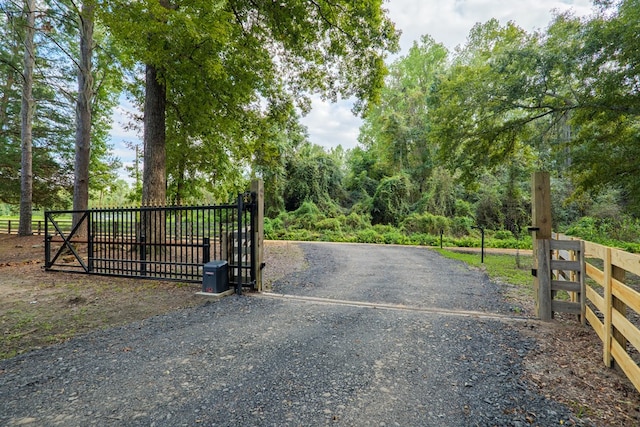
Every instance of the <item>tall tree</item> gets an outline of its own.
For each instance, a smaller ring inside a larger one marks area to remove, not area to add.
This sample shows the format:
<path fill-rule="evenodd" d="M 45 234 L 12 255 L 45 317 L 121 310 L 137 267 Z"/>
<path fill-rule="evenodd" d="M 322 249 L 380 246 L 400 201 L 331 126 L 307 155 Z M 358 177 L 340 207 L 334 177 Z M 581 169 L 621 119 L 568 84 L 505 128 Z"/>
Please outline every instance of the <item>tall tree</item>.
<path fill-rule="evenodd" d="M 215 156 L 228 156 L 240 169 L 244 161 L 250 161 L 256 143 L 268 117 L 263 105 L 280 106 L 297 103 L 303 110 L 309 107 L 308 92 L 317 92 L 328 98 L 357 96 L 356 110 L 362 112 L 378 94 L 384 70 L 383 60 L 385 53 L 397 47 L 397 33 L 381 7 L 382 0 L 352 1 L 316 1 L 256 2 L 248 0 L 174 2 L 147 0 L 132 4 L 116 1 L 106 3 L 105 19 L 112 31 L 127 48 L 132 57 L 146 65 L 145 132 L 144 202 L 164 203 L 166 183 L 165 153 L 178 153 L 167 147 L 180 142 L 183 153 L 208 145 L 207 158 L 216 165 Z"/>
<path fill-rule="evenodd" d="M 34 46 L 35 30 L 35 0 L 24 0 L 24 13 L 26 17 L 26 27 L 24 43 L 24 61 L 21 118 L 21 138 L 22 144 L 21 167 L 21 191 L 20 204 L 19 235 L 23 236 L 32 235 L 32 207 L 33 193 L 32 142 L 34 101 L 33 96 L 33 72 L 35 61 L 35 50 Z"/>
<path fill-rule="evenodd" d="M 428 112 L 430 108 L 429 99 L 433 85 L 445 70 L 447 65 L 448 51 L 443 45 L 436 43 L 430 36 L 423 36 L 419 42 L 415 42 L 407 54 L 394 62 L 386 79 L 381 102 L 368 114 L 361 130 L 360 141 L 378 157 L 390 176 L 403 171 L 410 174 L 413 181 L 423 190 L 434 166 L 432 157 L 435 150 L 428 138 L 430 127 Z"/>
<path fill-rule="evenodd" d="M 568 14 L 558 15 L 545 33 L 527 34 L 510 23 L 502 28 L 495 20 L 475 27 L 465 48 L 458 52 L 449 73 L 438 85 L 436 93 L 437 107 L 434 113 L 434 136 L 442 142 L 442 155 L 452 160 L 451 166 L 460 168 L 470 180 L 487 167 L 492 168 L 509 161 L 528 146 L 534 148 L 538 156 L 538 167 L 557 171 L 558 175 L 565 176 L 569 173 L 583 189 L 601 189 L 612 186 L 623 190 L 624 200 L 636 213 L 640 212 L 638 157 L 640 153 L 637 142 L 640 117 L 638 81 L 640 73 L 637 35 L 640 31 L 640 8 L 637 0 L 623 0 L 618 2 L 603 1 L 598 15 L 587 19 L 577 19 Z"/>
<path fill-rule="evenodd" d="M 453 168 L 459 168 L 468 181 L 475 179 L 489 168 L 499 165 L 522 146 L 531 122 L 551 114 L 562 101 L 554 92 L 557 88 L 553 86 L 546 88 L 545 75 L 540 76 L 536 71 L 545 71 L 545 64 L 541 57 L 537 39 L 511 23 L 501 26 L 497 20 L 491 20 L 484 24 L 478 24 L 472 29 L 466 45 L 458 51 L 447 74 L 440 79 L 432 98 L 434 105 L 431 114 L 433 124 L 431 138 L 439 143 L 440 158 Z"/>
<path fill-rule="evenodd" d="M 572 157 L 572 176 L 582 188 L 604 189 L 611 187 L 621 190 L 624 205 L 634 213 L 640 216 L 640 150 L 638 142 L 640 135 L 640 53 L 638 47 L 638 35 L 640 31 L 640 3 L 636 0 L 624 0 L 617 2 L 600 2 L 603 6 L 600 15 L 584 23 L 581 28 L 583 45 L 578 57 L 582 65 L 578 74 L 583 84 L 583 103 L 571 119 L 577 130 L 574 135 Z"/>
<path fill-rule="evenodd" d="M 76 11 L 78 17 L 79 39 L 79 57 L 77 61 L 77 76 L 78 89 L 76 101 L 75 163 L 74 168 L 74 181 L 73 210 L 78 212 L 74 214 L 73 222 L 74 226 L 80 221 L 82 214 L 78 211 L 87 210 L 89 199 L 89 178 L 91 143 L 92 107 L 94 96 L 93 71 L 92 67 L 95 2 L 91 0 L 85 0 Z M 82 236 L 87 232 L 86 228 L 81 227 L 78 234 Z"/>

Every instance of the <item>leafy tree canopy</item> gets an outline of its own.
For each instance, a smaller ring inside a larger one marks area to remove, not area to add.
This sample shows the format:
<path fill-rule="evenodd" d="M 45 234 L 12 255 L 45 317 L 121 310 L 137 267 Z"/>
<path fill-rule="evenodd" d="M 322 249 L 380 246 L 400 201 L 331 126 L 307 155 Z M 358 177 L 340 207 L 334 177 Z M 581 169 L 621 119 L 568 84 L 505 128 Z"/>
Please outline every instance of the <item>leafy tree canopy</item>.
<path fill-rule="evenodd" d="M 327 99 L 356 96 L 355 110 L 362 113 L 377 99 L 384 75 L 384 54 L 397 48 L 398 34 L 382 8 L 382 0 L 353 1 L 292 1 L 206 0 L 188 1 L 148 0 L 133 2 L 118 0 L 100 2 L 102 17 L 134 63 L 148 64 L 159 70 L 158 78 L 167 91 L 166 131 L 169 181 L 177 182 L 188 176 L 199 175 L 203 179 L 236 174 L 251 160 L 252 155 L 276 139 L 272 131 L 288 120 L 290 107 L 295 105 L 303 111 L 309 110 L 309 93 L 319 93 Z M 184 156 L 198 156 L 198 166 Z"/>

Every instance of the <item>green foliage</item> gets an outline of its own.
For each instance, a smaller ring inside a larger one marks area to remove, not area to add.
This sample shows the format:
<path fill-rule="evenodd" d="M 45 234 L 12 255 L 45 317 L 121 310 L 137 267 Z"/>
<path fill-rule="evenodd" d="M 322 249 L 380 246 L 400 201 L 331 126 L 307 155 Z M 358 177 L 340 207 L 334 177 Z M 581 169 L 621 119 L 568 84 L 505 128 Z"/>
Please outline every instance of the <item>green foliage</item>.
<path fill-rule="evenodd" d="M 454 211 L 455 217 L 472 217 L 474 212 L 473 205 L 469 202 L 465 200 L 459 199 L 455 199 Z"/>
<path fill-rule="evenodd" d="M 487 248 L 529 248 L 532 240 L 524 230 L 530 223 L 530 177 L 533 170 L 549 169 L 552 179 L 552 215 L 555 230 L 574 224 L 570 231 L 593 240 L 633 248 L 639 240 L 638 212 L 640 188 L 637 163 L 640 124 L 637 97 L 638 56 L 637 41 L 640 11 L 635 0 L 615 2 L 603 2 L 599 13 L 587 19 L 577 19 L 568 14 L 558 15 L 544 32 L 528 33 L 511 22 L 503 26 L 496 19 L 475 26 L 464 45 L 450 53 L 427 36 L 418 41 L 407 55 L 392 63 L 381 103 L 370 110 L 361 129 L 358 147 L 346 153 L 345 162 L 334 162 L 345 178 L 336 181 L 336 191 L 306 191 L 304 187 L 322 181 L 315 175 L 301 172 L 289 194 L 315 202 L 324 216 L 312 224 L 318 238 L 379 243 L 397 242 L 439 245 L 440 229 L 444 230 L 443 245 L 480 247 L 480 233 L 471 226 L 485 227 Z M 290 171 L 313 170 L 306 164 L 311 156 L 295 155 Z M 584 214 L 592 217 L 576 223 Z"/>
<path fill-rule="evenodd" d="M 640 220 L 626 216 L 617 219 L 607 218 L 582 217 L 566 230 L 566 234 L 578 237 L 582 239 L 608 246 L 620 248 L 628 252 L 640 253 Z"/>
<path fill-rule="evenodd" d="M 451 230 L 451 220 L 448 218 L 443 216 L 435 215 L 428 213 L 421 214 L 413 213 L 406 217 L 401 224 L 401 228 L 408 233 L 420 233 L 438 235 L 442 232 L 449 234 Z"/>
<path fill-rule="evenodd" d="M 454 215 L 456 207 L 456 184 L 454 176 L 447 170 L 441 167 L 437 167 L 429 180 L 428 187 L 428 200 L 426 204 L 426 210 L 434 215 L 445 216 L 450 216 Z"/>
<path fill-rule="evenodd" d="M 315 203 L 308 201 L 302 203 L 300 207 L 291 214 L 291 218 L 295 225 L 294 228 L 305 228 L 309 230 L 313 230 L 315 228 L 316 224 L 325 219 L 325 216 L 321 213 L 319 209 Z"/>
<path fill-rule="evenodd" d="M 326 218 L 321 220 L 316 224 L 314 225 L 314 229 L 321 231 L 334 231 L 339 233 L 342 229 L 341 222 L 339 218 Z"/>
<path fill-rule="evenodd" d="M 377 243 L 381 244 L 384 243 L 384 239 L 383 235 L 371 228 L 365 230 L 361 230 L 356 233 L 356 242 L 361 243 Z"/>
<path fill-rule="evenodd" d="M 287 210 L 297 210 L 305 201 L 310 201 L 320 206 L 325 210 L 335 210 L 335 200 L 340 200 L 342 195 L 342 171 L 334 159 L 320 147 L 309 144 L 305 144 L 289 162 L 286 166 L 286 180 L 283 190 L 284 205 Z"/>
<path fill-rule="evenodd" d="M 513 235 L 511 231 L 505 230 L 499 230 L 495 232 L 494 237 L 501 240 L 512 239 L 513 237 Z"/>
<path fill-rule="evenodd" d="M 457 216 L 452 219 L 451 224 L 451 232 L 454 236 L 458 237 L 466 235 L 470 233 L 475 223 L 475 219 L 469 216 Z"/>
<path fill-rule="evenodd" d="M 399 224 L 408 211 L 408 200 L 411 189 L 411 184 L 407 175 L 402 174 L 383 179 L 376 190 L 372 200 L 372 222 L 375 224 Z"/>
<path fill-rule="evenodd" d="M 428 113 L 428 106 L 424 103 L 430 93 L 432 86 L 445 67 L 448 52 L 444 46 L 437 43 L 429 36 L 424 36 L 414 43 L 407 55 L 396 61 L 391 65 L 380 103 L 370 111 L 361 130 L 360 141 L 371 153 L 375 153 L 378 167 L 387 176 L 397 175 L 402 172 L 408 174 L 422 191 L 433 168 L 433 148 L 426 144 L 430 123 Z"/>
<path fill-rule="evenodd" d="M 381 0 L 322 2 L 288 2 L 285 8 L 278 2 L 258 2 L 245 0 L 172 2 L 115 0 L 100 2 L 100 16 L 128 59 L 129 64 L 143 64 L 158 71 L 158 83 L 166 92 L 166 126 L 166 165 L 171 193 L 179 199 L 208 183 L 238 190 L 244 184 L 240 177 L 248 169 L 265 174 L 266 189 L 272 196 L 267 212 L 273 217 L 283 203 L 277 196 L 284 185 L 282 168 L 299 142 L 293 125 L 297 120 L 295 109 L 307 113 L 312 93 L 330 100 L 355 97 L 355 111 L 364 112 L 378 99 L 385 71 L 383 56 L 397 49 L 398 34 L 383 8 Z M 141 81 L 137 81 L 132 91 L 142 105 Z M 308 197 L 302 196 L 287 207 L 293 210 Z M 301 176 L 308 172 L 296 170 Z"/>
<path fill-rule="evenodd" d="M 504 221 L 504 215 L 502 209 L 502 205 L 497 183 L 487 175 L 485 175 L 485 179 L 478 194 L 478 200 L 476 203 L 476 209 L 475 216 L 477 224 L 485 228 L 494 229 L 500 229 Z"/>

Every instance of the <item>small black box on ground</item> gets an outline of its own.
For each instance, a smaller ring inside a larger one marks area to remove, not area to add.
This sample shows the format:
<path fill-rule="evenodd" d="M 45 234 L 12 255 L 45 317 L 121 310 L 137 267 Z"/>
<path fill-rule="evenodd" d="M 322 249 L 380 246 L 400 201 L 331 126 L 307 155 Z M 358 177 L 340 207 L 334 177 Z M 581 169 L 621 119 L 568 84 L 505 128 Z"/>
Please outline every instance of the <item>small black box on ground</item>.
<path fill-rule="evenodd" d="M 203 271 L 202 291 L 208 293 L 221 293 L 226 291 L 229 289 L 228 274 L 228 265 L 227 261 L 221 260 L 216 260 L 204 264 Z"/>

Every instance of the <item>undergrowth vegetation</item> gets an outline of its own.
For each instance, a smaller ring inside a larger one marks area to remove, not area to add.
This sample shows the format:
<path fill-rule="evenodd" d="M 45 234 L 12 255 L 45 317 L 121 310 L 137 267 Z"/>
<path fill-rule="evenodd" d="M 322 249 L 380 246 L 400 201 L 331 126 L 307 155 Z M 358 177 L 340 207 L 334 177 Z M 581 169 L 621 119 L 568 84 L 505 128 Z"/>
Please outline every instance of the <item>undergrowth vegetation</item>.
<path fill-rule="evenodd" d="M 629 252 L 640 253 L 640 220 L 632 218 L 628 216 L 621 216 L 617 218 L 605 218 L 583 217 L 566 229 L 566 234 L 590 241 L 608 246 L 619 248 Z"/>
<path fill-rule="evenodd" d="M 336 209 L 324 212 L 313 202 L 305 201 L 297 210 L 290 212 L 283 211 L 274 218 L 265 218 L 265 238 L 275 240 L 320 241 L 436 246 L 449 247 L 481 247 L 481 232 L 475 225 L 474 219 L 466 216 L 453 218 L 427 213 L 410 213 L 398 225 L 386 224 L 372 224 L 372 219 L 370 214 L 352 212 L 345 214 Z M 588 216 L 581 218 L 561 231 L 571 236 L 636 253 L 640 253 L 640 220 L 627 216 L 616 218 L 597 218 Z M 502 229 L 496 230 L 485 229 L 485 247 L 492 248 L 531 249 L 532 245 L 531 236 L 525 233 L 516 236 L 511 231 Z"/>
<path fill-rule="evenodd" d="M 473 219 L 466 217 L 457 217 L 452 219 L 427 213 L 409 215 L 399 225 L 379 224 L 373 225 L 370 215 L 352 212 L 348 214 L 326 215 L 312 202 L 306 201 L 297 210 L 290 212 L 283 212 L 273 219 L 265 218 L 265 238 L 273 240 L 325 241 L 341 242 L 438 246 L 449 247 L 481 247 L 481 232 L 473 227 Z M 485 246 L 491 248 L 531 248 L 531 236 L 515 237 L 509 230 L 485 230 Z"/>

